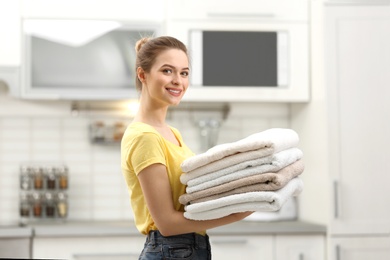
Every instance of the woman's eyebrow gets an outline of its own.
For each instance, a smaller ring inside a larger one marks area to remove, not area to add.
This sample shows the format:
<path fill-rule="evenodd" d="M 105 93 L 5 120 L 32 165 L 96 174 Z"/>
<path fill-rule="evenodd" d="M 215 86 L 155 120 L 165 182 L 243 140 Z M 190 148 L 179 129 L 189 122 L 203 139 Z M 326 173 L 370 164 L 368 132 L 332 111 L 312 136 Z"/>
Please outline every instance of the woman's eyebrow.
<path fill-rule="evenodd" d="M 172 65 L 168 64 L 164 64 L 160 67 L 169 67 L 173 69 L 176 69 L 176 67 Z M 183 67 L 185 68 L 181 68 L 181 70 L 190 70 L 189 67 Z"/>

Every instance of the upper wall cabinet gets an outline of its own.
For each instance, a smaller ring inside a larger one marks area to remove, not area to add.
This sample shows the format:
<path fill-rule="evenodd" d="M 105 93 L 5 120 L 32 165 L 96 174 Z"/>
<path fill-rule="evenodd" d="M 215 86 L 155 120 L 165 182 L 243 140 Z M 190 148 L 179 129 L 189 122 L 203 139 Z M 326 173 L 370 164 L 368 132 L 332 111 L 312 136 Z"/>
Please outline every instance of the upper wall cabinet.
<path fill-rule="evenodd" d="M 58 1 L 44 0 L 22 0 L 22 16 L 26 18 L 46 18 L 89 19 L 105 19 L 128 20 L 133 20 L 142 21 L 147 20 L 162 21 L 165 17 L 165 1 L 157 0 L 138 1 L 118 0 L 85 0 L 81 1 L 77 0 Z"/>
<path fill-rule="evenodd" d="M 277 0 L 273 1 L 259 0 L 243 0 L 238 2 L 233 0 L 204 0 L 196 1 L 166 0 L 169 7 L 166 11 L 167 17 L 166 30 L 168 35 L 172 35 L 183 41 L 188 47 L 191 59 L 190 87 L 184 99 L 188 101 L 229 102 L 306 102 L 310 101 L 309 68 L 309 0 Z"/>
<path fill-rule="evenodd" d="M 215 0 L 211 1 L 207 0 L 192 1 L 174 0 L 167 0 L 171 8 L 167 9 L 168 18 L 175 19 L 200 19 L 231 18 L 241 18 L 243 17 L 279 20 L 307 20 L 309 5 L 308 0 L 275 0 L 271 1 L 267 0 L 242 0 L 238 1 L 234 0 Z"/>
<path fill-rule="evenodd" d="M 19 1 L 1 1 L 0 4 L 0 66 L 14 67 L 20 65 L 20 26 Z"/>
<path fill-rule="evenodd" d="M 23 19 L 23 62 L 21 68 L 20 94 L 22 98 L 37 99 L 98 100 L 112 100 L 138 98 L 135 87 L 135 43 L 141 37 L 161 34 L 159 25 L 151 23 L 128 22 L 120 22 L 116 20 L 72 19 Z"/>

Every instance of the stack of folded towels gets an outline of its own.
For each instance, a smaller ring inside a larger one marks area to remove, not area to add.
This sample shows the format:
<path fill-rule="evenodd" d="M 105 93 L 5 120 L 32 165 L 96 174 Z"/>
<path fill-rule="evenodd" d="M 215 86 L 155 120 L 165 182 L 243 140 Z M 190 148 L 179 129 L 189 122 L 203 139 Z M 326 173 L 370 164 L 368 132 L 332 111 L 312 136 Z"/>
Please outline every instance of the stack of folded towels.
<path fill-rule="evenodd" d="M 188 219 L 199 220 L 217 219 L 238 212 L 253 211 L 274 212 L 280 210 L 284 203 L 289 199 L 300 194 L 303 188 L 303 182 L 298 176 L 304 171 L 303 152 L 297 147 L 299 140 L 298 134 L 294 130 L 285 128 L 272 128 L 261 132 L 253 134 L 236 142 L 221 144 L 211 148 L 205 152 L 186 159 L 181 165 L 183 173 L 180 178 L 181 182 L 186 185 L 186 193 L 179 197 L 179 202 L 185 206 L 184 216 Z"/>

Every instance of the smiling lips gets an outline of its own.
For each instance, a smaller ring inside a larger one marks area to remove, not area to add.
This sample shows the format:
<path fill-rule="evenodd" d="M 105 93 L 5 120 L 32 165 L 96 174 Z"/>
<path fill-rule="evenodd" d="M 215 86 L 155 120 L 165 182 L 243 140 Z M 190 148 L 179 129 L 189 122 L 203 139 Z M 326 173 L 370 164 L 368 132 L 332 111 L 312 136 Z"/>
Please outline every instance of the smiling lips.
<path fill-rule="evenodd" d="M 167 88 L 168 92 L 173 95 L 176 96 L 180 96 L 180 95 L 182 91 L 179 89 L 177 89 Z"/>

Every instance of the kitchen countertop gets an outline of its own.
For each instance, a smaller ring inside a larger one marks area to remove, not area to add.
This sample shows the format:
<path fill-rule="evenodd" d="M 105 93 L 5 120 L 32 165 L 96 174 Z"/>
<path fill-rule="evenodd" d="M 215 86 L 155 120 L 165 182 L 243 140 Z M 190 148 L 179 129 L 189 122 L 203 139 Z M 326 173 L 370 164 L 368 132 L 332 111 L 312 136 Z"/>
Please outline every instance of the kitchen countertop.
<path fill-rule="evenodd" d="M 28 236 L 41 237 L 48 237 L 103 236 L 136 236 L 140 235 L 138 231 L 135 227 L 132 221 L 115 221 L 111 222 L 99 221 L 69 221 L 61 223 L 41 223 L 31 224 L 25 227 L 0 227 L 0 238 Z M 317 224 L 299 221 L 274 221 L 270 222 L 246 221 L 241 221 L 232 224 L 208 230 L 208 234 L 213 235 L 259 235 L 292 234 L 326 234 L 326 226 Z"/>
<path fill-rule="evenodd" d="M 0 239 L 7 238 L 26 238 L 31 237 L 33 233 L 33 229 L 31 227 L 27 227 L 9 226 L 0 226 Z"/>

